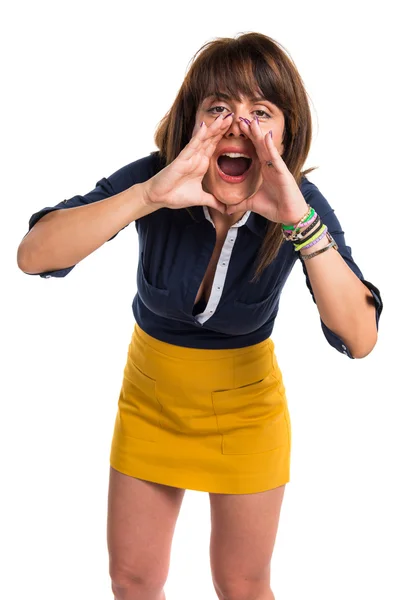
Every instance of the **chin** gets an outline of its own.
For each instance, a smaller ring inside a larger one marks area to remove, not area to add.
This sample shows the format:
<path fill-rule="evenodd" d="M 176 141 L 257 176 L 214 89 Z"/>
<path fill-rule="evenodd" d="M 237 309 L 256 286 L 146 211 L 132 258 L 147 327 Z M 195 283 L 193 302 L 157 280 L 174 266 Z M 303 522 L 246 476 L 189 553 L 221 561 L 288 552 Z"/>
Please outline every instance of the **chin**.
<path fill-rule="evenodd" d="M 262 181 L 262 176 L 254 177 L 250 177 L 241 183 L 235 184 L 236 183 L 231 184 L 224 181 L 219 177 L 215 168 L 213 169 L 210 168 L 206 174 L 202 181 L 203 189 L 212 195 L 221 202 L 228 206 L 236 205 L 254 195 L 257 190 L 260 186 Z"/>
<path fill-rule="evenodd" d="M 216 185 L 214 189 L 211 193 L 221 202 L 228 206 L 233 206 L 242 202 L 250 197 L 254 194 L 255 190 L 246 186 L 246 189 L 232 189 L 234 190 L 226 189 L 217 189 L 216 190 Z M 219 188 L 221 186 L 217 186 Z"/>
<path fill-rule="evenodd" d="M 218 200 L 224 204 L 228 206 L 233 206 L 245 200 L 255 193 L 249 188 L 237 190 L 237 189 L 229 190 L 231 189 L 224 189 L 223 186 L 215 186 L 203 186 L 203 190 L 211 194 Z"/>

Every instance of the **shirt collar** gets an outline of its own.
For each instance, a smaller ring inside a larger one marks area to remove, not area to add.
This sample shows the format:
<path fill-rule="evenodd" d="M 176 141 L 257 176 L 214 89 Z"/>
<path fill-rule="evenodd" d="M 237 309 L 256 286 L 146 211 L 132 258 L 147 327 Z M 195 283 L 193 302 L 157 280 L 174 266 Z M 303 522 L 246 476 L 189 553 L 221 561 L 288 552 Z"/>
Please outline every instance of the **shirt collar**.
<path fill-rule="evenodd" d="M 245 225 L 254 233 L 260 237 L 264 237 L 268 224 L 268 220 L 253 211 L 247 211 L 238 222 L 233 225 L 233 227 L 240 227 Z M 205 206 L 194 206 L 190 208 L 197 222 L 200 222 L 206 219 L 214 225 L 209 213 L 208 208 Z"/>

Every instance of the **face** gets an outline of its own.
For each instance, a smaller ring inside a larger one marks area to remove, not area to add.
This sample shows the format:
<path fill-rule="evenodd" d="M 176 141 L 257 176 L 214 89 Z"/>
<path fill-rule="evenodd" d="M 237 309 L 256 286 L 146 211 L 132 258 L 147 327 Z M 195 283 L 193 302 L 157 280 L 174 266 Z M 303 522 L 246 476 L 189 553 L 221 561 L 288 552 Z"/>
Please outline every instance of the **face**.
<path fill-rule="evenodd" d="M 247 118 L 251 121 L 257 116 L 259 120 L 259 124 L 264 136 L 272 129 L 273 139 L 278 151 L 282 156 L 284 149 L 282 142 L 284 132 L 285 120 L 283 112 L 274 104 L 264 99 L 251 100 L 245 97 L 242 102 L 212 96 L 204 99 L 197 110 L 194 130 L 192 136 L 196 133 L 202 120 L 209 126 L 218 115 L 226 115 L 231 112 L 235 113 L 233 117 L 229 117 L 230 125 L 219 142 L 210 160 L 209 168 L 202 181 L 203 189 L 213 195 L 226 205 L 234 205 L 250 197 L 258 190 L 262 183 L 261 166 L 253 143 L 248 135 L 241 128 L 239 117 Z M 249 168 L 242 178 L 244 180 L 238 182 L 227 180 L 221 174 L 219 170 L 218 159 L 225 152 L 238 152 L 243 153 L 251 157 L 252 161 Z"/>

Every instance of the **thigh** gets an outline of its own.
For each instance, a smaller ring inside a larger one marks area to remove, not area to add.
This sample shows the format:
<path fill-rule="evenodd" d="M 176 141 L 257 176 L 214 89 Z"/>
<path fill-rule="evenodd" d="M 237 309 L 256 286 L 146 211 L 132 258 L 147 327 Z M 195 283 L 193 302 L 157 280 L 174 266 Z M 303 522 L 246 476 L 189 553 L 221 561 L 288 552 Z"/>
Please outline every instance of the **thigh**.
<path fill-rule="evenodd" d="M 262 586 L 270 581 L 270 564 L 277 534 L 280 512 L 285 489 L 285 485 L 263 492 L 251 494 L 216 494 L 210 493 L 211 517 L 210 562 L 215 589 L 226 597 L 232 596 L 243 587 L 251 587 Z"/>
<path fill-rule="evenodd" d="M 110 575 L 113 581 L 122 582 L 131 579 L 155 586 L 162 585 L 167 579 L 173 534 L 185 491 L 184 489 L 172 487 L 139 479 L 125 475 L 110 467 L 108 503 L 107 537 Z"/>

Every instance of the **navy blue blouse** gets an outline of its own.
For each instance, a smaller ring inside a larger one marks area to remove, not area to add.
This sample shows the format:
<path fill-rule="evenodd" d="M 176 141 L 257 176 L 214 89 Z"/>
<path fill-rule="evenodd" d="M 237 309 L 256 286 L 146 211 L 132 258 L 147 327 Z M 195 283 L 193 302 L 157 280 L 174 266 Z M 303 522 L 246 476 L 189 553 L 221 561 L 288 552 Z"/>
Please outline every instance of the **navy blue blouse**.
<path fill-rule="evenodd" d="M 255 271 L 255 260 L 268 224 L 267 219 L 250 210 L 229 230 L 219 259 L 210 297 L 208 302 L 201 301 L 194 305 L 195 298 L 213 252 L 216 240 L 216 233 L 207 207 L 195 206 L 190 209 L 194 218 L 184 209 L 159 209 L 135 221 L 139 244 L 139 262 L 137 272 L 137 290 L 132 305 L 133 314 L 139 326 L 150 335 L 165 342 L 187 347 L 212 349 L 239 348 L 255 344 L 270 337 L 278 310 L 282 289 L 297 259 L 301 261 L 308 289 L 315 300 L 305 265 L 291 243 L 284 242 L 273 262 L 265 269 L 257 282 L 249 283 Z M 108 198 L 150 178 L 162 168 L 157 151 L 126 165 L 108 177 L 97 182 L 95 189 L 84 195 L 77 195 L 52 207 L 46 207 L 32 215 L 29 221 L 29 230 L 46 214 L 54 210 L 76 207 Z M 379 290 L 371 283 L 365 280 L 359 268 L 352 258 L 351 248 L 346 245 L 342 228 L 333 209 L 315 185 L 303 176 L 301 190 L 306 200 L 318 213 L 338 245 L 338 250 L 347 264 L 371 291 L 375 302 L 377 328 L 383 305 Z M 341 339 L 320 320 L 323 333 L 331 346 L 352 359 L 352 354 Z M 73 269 L 74 265 L 67 268 L 35 274 L 43 277 L 64 277 Z"/>

